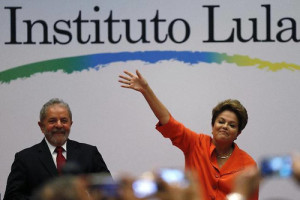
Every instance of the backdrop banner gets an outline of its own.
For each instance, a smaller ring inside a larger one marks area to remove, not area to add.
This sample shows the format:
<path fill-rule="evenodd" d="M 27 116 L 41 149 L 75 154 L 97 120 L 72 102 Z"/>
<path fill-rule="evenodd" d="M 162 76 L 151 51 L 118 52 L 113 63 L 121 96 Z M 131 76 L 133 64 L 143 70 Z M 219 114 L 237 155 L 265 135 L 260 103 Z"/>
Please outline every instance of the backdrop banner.
<path fill-rule="evenodd" d="M 170 0 L 158 1 L 122 0 L 116 1 L 104 0 L 100 1 L 60 0 L 45 1 L 31 0 L 1 0 L 0 5 L 0 92 L 1 96 L 0 111 L 0 158 L 0 192 L 3 197 L 9 172 L 16 152 L 40 142 L 43 136 L 38 126 L 39 112 L 43 104 L 51 98 L 58 97 L 69 103 L 73 114 L 73 124 L 70 138 L 79 141 L 97 146 L 114 177 L 123 172 L 127 172 L 137 175 L 157 167 L 184 167 L 184 158 L 182 152 L 172 145 L 168 139 L 163 138 L 155 128 L 157 121 L 141 94 L 135 91 L 121 88 L 117 77 L 125 70 L 133 72 L 137 69 L 141 72 L 161 100 L 176 119 L 194 131 L 211 135 L 211 110 L 219 102 L 228 98 L 239 99 L 247 108 L 250 122 L 236 141 L 240 148 L 246 151 L 259 163 L 264 156 L 281 155 L 299 152 L 300 130 L 300 108 L 299 104 L 300 74 L 300 0 L 263 0 L 259 1 L 219 0 Z M 291 178 L 272 178 L 263 182 L 260 191 L 260 199 L 297 199 L 300 195 L 299 188 Z"/>

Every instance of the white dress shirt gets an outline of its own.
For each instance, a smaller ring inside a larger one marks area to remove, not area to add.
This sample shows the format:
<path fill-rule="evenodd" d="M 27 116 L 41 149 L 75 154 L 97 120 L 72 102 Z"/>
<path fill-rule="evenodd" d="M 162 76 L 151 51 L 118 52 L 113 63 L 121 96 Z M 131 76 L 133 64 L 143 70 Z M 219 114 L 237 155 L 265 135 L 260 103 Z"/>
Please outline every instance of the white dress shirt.
<path fill-rule="evenodd" d="M 52 157 L 56 167 L 57 167 L 56 159 L 57 155 L 57 152 L 55 152 L 56 146 L 51 145 L 45 137 L 45 139 L 51 153 Z M 66 151 L 67 153 L 67 147 L 66 149 L 67 140 L 62 147 L 64 149 L 63 153 L 62 151 L 64 157 L 67 159 L 67 155 Z"/>

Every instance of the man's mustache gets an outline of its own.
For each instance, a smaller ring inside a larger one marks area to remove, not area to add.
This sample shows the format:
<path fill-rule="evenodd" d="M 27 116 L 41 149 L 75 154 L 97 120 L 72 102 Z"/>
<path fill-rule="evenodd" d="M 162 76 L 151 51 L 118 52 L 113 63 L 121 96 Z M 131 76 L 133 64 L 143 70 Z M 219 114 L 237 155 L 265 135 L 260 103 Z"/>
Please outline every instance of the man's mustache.
<path fill-rule="evenodd" d="M 63 128 L 58 128 L 60 129 L 56 128 L 54 129 L 50 132 L 51 134 L 60 133 L 66 134 L 66 130 Z"/>

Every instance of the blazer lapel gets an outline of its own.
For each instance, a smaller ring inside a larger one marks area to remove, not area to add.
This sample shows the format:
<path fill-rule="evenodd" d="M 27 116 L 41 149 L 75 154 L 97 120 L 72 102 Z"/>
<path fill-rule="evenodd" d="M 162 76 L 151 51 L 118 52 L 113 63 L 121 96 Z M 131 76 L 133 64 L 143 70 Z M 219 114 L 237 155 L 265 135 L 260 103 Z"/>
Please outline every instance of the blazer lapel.
<path fill-rule="evenodd" d="M 44 138 L 41 143 L 39 145 L 39 150 L 38 148 L 39 153 L 38 155 L 41 162 L 44 168 L 53 176 L 57 176 L 58 174 L 56 167 L 54 162 L 50 151 Z"/>
<path fill-rule="evenodd" d="M 78 161 L 80 153 L 79 155 L 79 152 L 80 151 L 79 147 L 76 142 L 73 141 L 68 139 L 67 144 L 67 162 L 70 161 L 68 162 L 73 161 Z"/>

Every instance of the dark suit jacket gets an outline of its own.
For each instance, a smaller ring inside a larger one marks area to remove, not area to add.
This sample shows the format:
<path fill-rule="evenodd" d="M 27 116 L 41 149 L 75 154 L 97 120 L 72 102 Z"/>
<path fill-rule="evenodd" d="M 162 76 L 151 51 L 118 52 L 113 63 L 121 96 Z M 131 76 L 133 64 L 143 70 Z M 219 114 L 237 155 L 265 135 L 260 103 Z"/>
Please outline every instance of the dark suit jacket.
<path fill-rule="evenodd" d="M 56 167 L 49 149 L 44 138 L 42 142 L 31 147 L 16 153 L 14 162 L 13 162 L 10 173 L 8 177 L 5 195 L 3 200 L 21 200 L 30 199 L 33 192 L 47 181 L 59 175 L 58 174 Z M 97 147 L 85 144 L 70 140 L 68 140 L 67 145 L 67 163 L 72 162 L 78 164 L 82 173 L 94 173 L 105 172 L 110 173 L 102 157 L 97 148 Z"/>

